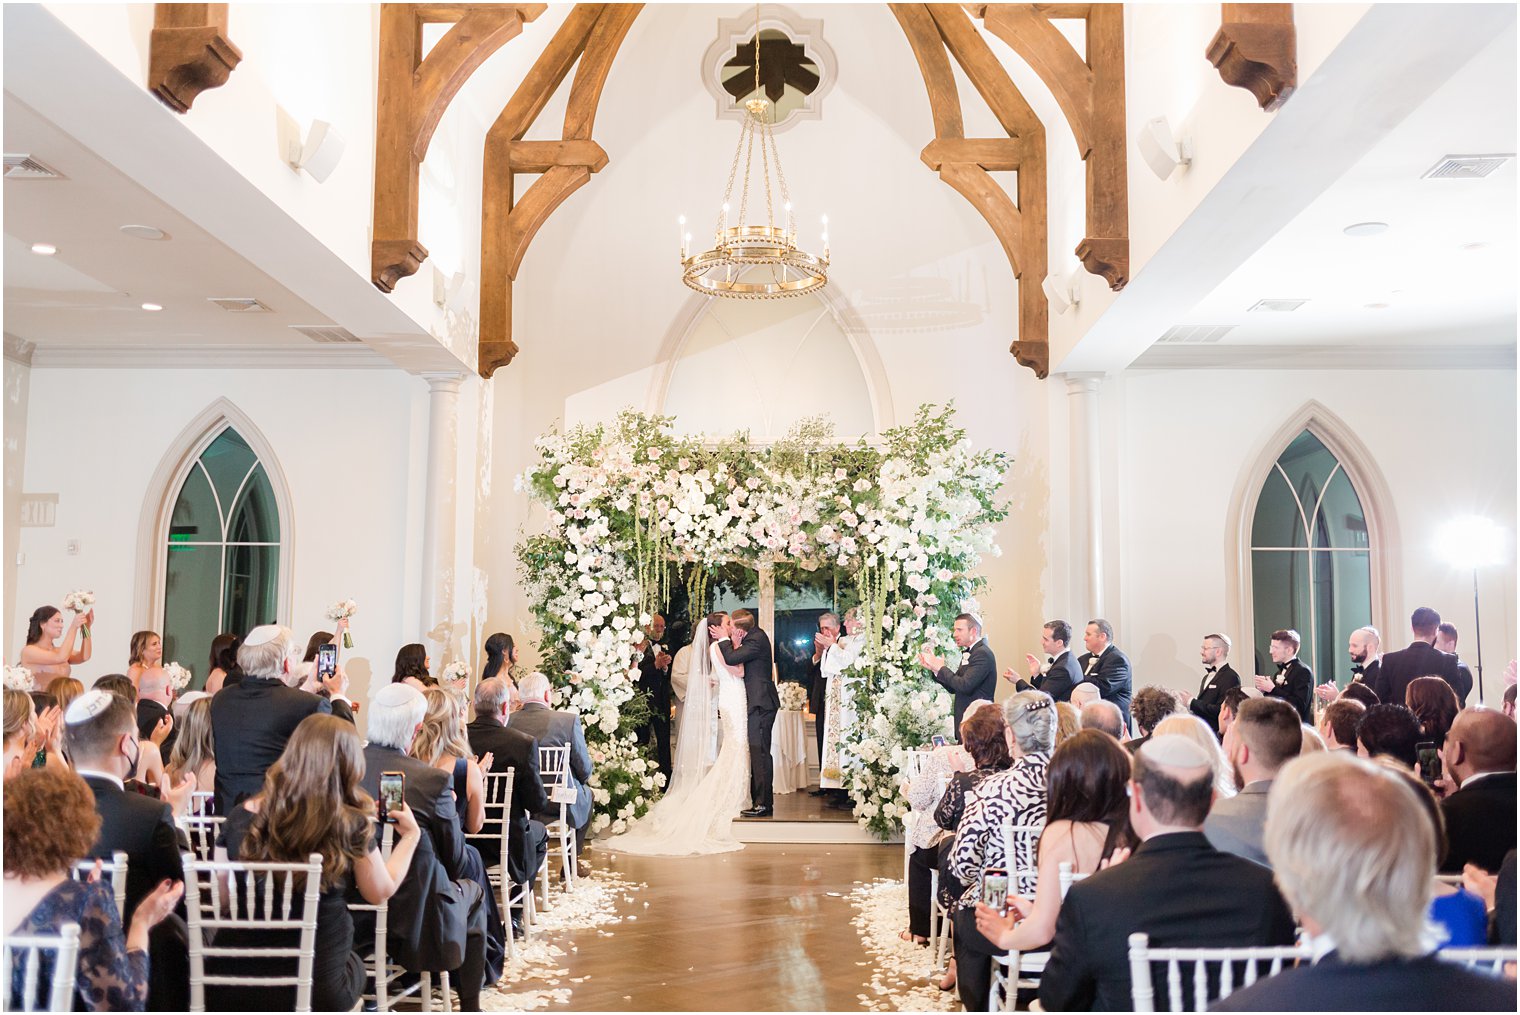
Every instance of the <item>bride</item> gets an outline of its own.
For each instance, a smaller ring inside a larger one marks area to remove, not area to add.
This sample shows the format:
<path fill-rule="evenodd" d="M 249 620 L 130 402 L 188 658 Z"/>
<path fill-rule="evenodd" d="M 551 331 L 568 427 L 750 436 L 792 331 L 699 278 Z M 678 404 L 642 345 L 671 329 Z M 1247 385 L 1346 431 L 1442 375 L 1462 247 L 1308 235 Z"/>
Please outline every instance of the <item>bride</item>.
<path fill-rule="evenodd" d="M 749 765 L 747 735 L 747 703 L 741 668 L 725 666 L 717 642 L 736 635 L 730 617 L 724 612 L 714 612 L 700 625 L 692 644 L 692 667 L 676 743 L 673 776 L 666 794 L 625 833 L 606 840 L 607 849 L 634 854 L 675 856 L 726 852 L 744 848 L 732 835 L 731 823 L 749 800 Z"/>

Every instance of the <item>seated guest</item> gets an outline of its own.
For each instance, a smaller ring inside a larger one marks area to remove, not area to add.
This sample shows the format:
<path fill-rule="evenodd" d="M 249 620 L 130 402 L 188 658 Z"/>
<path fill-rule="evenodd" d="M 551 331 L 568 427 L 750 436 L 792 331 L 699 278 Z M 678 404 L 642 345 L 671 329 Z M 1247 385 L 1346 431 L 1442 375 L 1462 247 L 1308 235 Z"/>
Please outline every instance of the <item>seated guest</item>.
<path fill-rule="evenodd" d="M 1266 849 L 1278 882 L 1307 934 L 1325 955 L 1315 964 L 1304 964 L 1263 979 L 1215 1004 L 1214 1011 L 1361 1011 L 1515 1010 L 1514 982 L 1490 977 L 1435 958 L 1421 936 L 1436 864 L 1435 842 L 1414 789 L 1405 778 L 1337 751 L 1297 759 L 1283 770 L 1269 797 Z"/>
<path fill-rule="evenodd" d="M 1234 796 L 1216 800 L 1204 825 L 1204 833 L 1213 847 L 1263 865 L 1267 864 L 1263 841 L 1267 799 L 1273 781 L 1284 764 L 1301 753 L 1303 740 L 1302 727 L 1296 710 L 1284 700 L 1265 697 L 1244 702 L 1237 717 L 1225 737 L 1224 746 L 1239 791 Z"/>
<path fill-rule="evenodd" d="M 174 700 L 174 695 L 167 672 L 162 666 L 152 665 L 143 668 L 137 681 L 138 692 L 136 711 L 139 735 L 142 740 L 153 740 L 158 743 L 162 754 L 166 757 L 172 753 L 175 721 L 170 710 Z M 161 723 L 164 728 L 163 734 L 159 736 Z"/>
<path fill-rule="evenodd" d="M 548 678 L 541 673 L 535 672 L 523 678 L 519 686 L 522 708 L 512 716 L 511 727 L 534 738 L 540 748 L 570 745 L 569 758 L 570 782 L 577 792 L 576 800 L 567 806 L 567 819 L 577 833 L 577 850 L 584 850 L 592 815 L 592 796 L 587 783 L 591 773 L 591 764 L 580 716 L 574 712 L 553 710 L 549 704 L 552 691 Z M 552 802 L 550 808 L 538 815 L 539 821 L 548 824 L 559 820 L 559 807 Z"/>
<path fill-rule="evenodd" d="M 474 701 L 476 717 L 466 728 L 470 750 L 475 754 L 491 757 L 490 772 L 514 771 L 510 816 L 508 872 L 513 880 L 522 884 L 534 875 L 546 856 L 547 834 L 543 824 L 530 816 L 549 810 L 549 801 L 542 785 L 536 740 L 529 735 L 507 725 L 514 689 L 505 675 L 484 679 L 476 686 Z M 494 844 L 482 842 L 480 850 L 483 862 L 490 868 L 501 861 Z"/>
<path fill-rule="evenodd" d="M 212 641 L 208 663 L 208 675 L 204 688 L 207 694 L 214 695 L 226 686 L 234 686 L 241 681 L 241 671 L 237 668 L 236 655 L 242 641 L 233 633 L 223 633 L 216 636 Z"/>
<path fill-rule="evenodd" d="M 1243 687 L 1237 687 L 1225 693 L 1222 698 L 1216 732 L 1220 741 L 1237 714 L 1240 704 L 1252 697 Z"/>
<path fill-rule="evenodd" d="M 53 697 L 55 706 L 59 709 L 59 714 L 66 712 L 68 707 L 85 689 L 83 683 L 74 677 L 56 677 L 47 684 L 46 692 Z"/>
<path fill-rule="evenodd" d="M 1164 720 L 1157 726 L 1156 735 L 1180 735 L 1194 742 L 1209 756 L 1214 773 L 1214 786 L 1216 794 L 1221 798 L 1233 797 L 1238 789 L 1232 766 L 1222 746 L 1202 719 L 1192 715 L 1179 715 Z M 1224 724 L 1227 731 L 1233 724 L 1235 710 L 1240 705 L 1232 705 L 1228 714 L 1228 721 Z M 1251 699 L 1244 696 L 1242 691 L 1241 704 Z"/>
<path fill-rule="evenodd" d="M 364 749 L 363 788 L 373 797 L 378 797 L 382 772 L 399 771 L 405 776 L 404 798 L 423 833 L 411 866 L 389 908 L 389 954 L 404 967 L 415 972 L 452 970 L 451 983 L 459 992 L 463 1010 L 479 1010 L 479 995 L 486 980 L 489 907 L 477 877 L 481 865 L 479 855 L 463 838 L 448 775 L 406 754 L 426 713 L 426 701 L 417 689 L 402 682 L 382 686 L 374 696 L 367 722 L 368 742 Z"/>
<path fill-rule="evenodd" d="M 953 791 L 959 777 L 977 771 L 977 753 L 985 755 L 989 744 L 994 743 L 1005 767 L 1009 760 L 1003 735 L 1001 709 L 992 702 L 980 701 L 966 715 L 960 727 L 961 744 L 934 748 L 905 792 L 912 811 L 905 823 L 905 834 L 911 841 L 908 872 L 909 929 L 899 935 L 905 940 L 928 943 L 931 904 L 930 891 L 931 875 L 940 865 L 942 844 L 948 835 L 936 819 L 942 811 L 951 828 L 959 821 L 960 804 L 947 808 L 953 794 L 963 803 L 965 790 Z M 941 905 L 948 905 L 952 896 L 941 875 Z M 978 725 L 973 717 L 986 713 L 987 721 Z M 960 782 L 961 787 L 969 787 L 970 782 Z M 970 750 L 974 742 L 977 752 Z"/>
<path fill-rule="evenodd" d="M 1338 700 L 1352 700 L 1360 702 L 1366 709 L 1382 702 L 1372 687 L 1360 682 L 1356 682 L 1347 685 L 1342 691 Z"/>
<path fill-rule="evenodd" d="M 1044 825 L 1046 802 L 1046 770 L 1054 744 L 1056 719 L 1053 700 L 1040 691 L 1018 692 L 1004 702 L 1005 740 L 1013 760 L 1008 769 L 982 780 L 968 799 L 950 851 L 949 871 L 965 888 L 952 913 L 958 989 L 967 1011 L 987 1011 L 992 956 L 1002 952 L 977 929 L 975 906 L 980 899 L 981 879 L 987 869 L 1000 868 L 1008 872 L 1010 894 L 1017 889 L 1018 873 L 1032 871 L 1037 865 L 1032 843 L 1025 837 L 1015 838 L 1015 856 L 1006 855 L 1003 825 Z"/>
<path fill-rule="evenodd" d="M 354 949 L 357 940 L 345 895 L 351 887 L 366 904 L 389 901 L 408 872 L 421 832 L 407 804 L 387 813 L 395 825 L 395 840 L 388 860 L 380 855 L 376 802 L 360 787 L 366 759 L 353 724 L 333 715 L 312 714 L 298 725 L 279 760 L 268 770 L 262 790 L 233 809 L 222 826 L 227 859 L 249 862 L 305 863 L 314 852 L 323 858 L 313 961 L 311 1007 L 315 1011 L 349 1011 L 355 1008 L 365 985 L 365 964 Z M 295 988 L 211 987 L 208 991 L 208 1005 L 214 1010 L 290 1010 Z M 213 975 L 278 975 L 295 972 L 290 959 L 257 960 L 221 958 L 210 962 Z M 240 930 L 218 932 L 216 947 L 290 947 L 296 932 Z M 266 915 L 260 881 L 243 904 L 256 915 Z M 289 918 L 299 918 L 304 884 L 297 882 Z"/>
<path fill-rule="evenodd" d="M 135 632 L 130 640 L 129 664 L 125 675 L 140 688 L 142 675 L 149 669 L 162 667 L 162 640 L 159 633 L 149 630 Z"/>
<path fill-rule="evenodd" d="M 1512 719 L 1516 718 L 1517 685 L 1512 683 L 1506 686 L 1502 699 L 1502 711 L 1505 716 Z"/>
<path fill-rule="evenodd" d="M 1490 915 L 1491 923 L 1488 944 L 1515 948 L 1517 936 L 1516 850 L 1510 850 L 1505 856 L 1497 876 L 1468 863 L 1463 872 L 1463 885 L 1466 890 L 1482 899 Z"/>
<path fill-rule="evenodd" d="M 141 756 L 132 779 L 145 785 L 159 785 L 164 776 L 164 754 L 160 745 L 167 737 L 172 728 L 170 724 L 159 723 L 148 736 L 140 738 Z M 123 674 L 105 674 L 94 681 L 93 688 L 107 691 L 127 701 L 135 711 L 138 695 L 136 686 Z"/>
<path fill-rule="evenodd" d="M 430 674 L 430 661 L 427 656 L 425 646 L 419 643 L 403 645 L 397 654 L 391 683 L 405 682 L 422 692 L 432 686 L 437 686 L 437 681 Z"/>
<path fill-rule="evenodd" d="M 1060 908 L 1051 953 L 1040 982 L 1039 997 L 1045 1011 L 1128 1011 L 1132 1007 L 1128 938 L 1132 933 L 1147 933 L 1153 947 L 1231 947 L 1292 945 L 1295 931 L 1293 918 L 1265 867 L 1214 849 L 1201 830 L 1214 796 L 1211 758 L 1199 745 L 1183 737 L 1158 733 L 1134 755 L 1129 802 L 1130 823 L 1141 842 L 1129 859 L 1074 884 Z M 1190 976 L 1183 989 L 1190 1009 L 1194 1010 Z"/>
<path fill-rule="evenodd" d="M 74 1011 L 144 1011 L 147 1002 L 149 971 L 148 943 L 149 931 L 172 911 L 182 894 L 182 883 L 162 882 L 143 898 L 124 929 L 108 880 L 74 881 L 70 874 L 73 863 L 87 856 L 101 826 L 88 786 L 69 770 L 27 770 L 6 783 L 3 808 L 5 833 L 3 842 L 5 934 L 56 936 L 67 922 L 77 924 L 80 930 Z M 47 1010 L 54 955 L 43 951 L 37 959 L 37 996 L 24 999 L 23 972 L 18 962 L 10 970 L 6 1010 Z"/>
<path fill-rule="evenodd" d="M 1304 723 L 1301 727 L 1302 741 L 1301 754 L 1325 751 L 1329 749 L 1326 742 L 1317 729 Z"/>
<path fill-rule="evenodd" d="M 1058 701 L 1056 705 L 1058 719 L 1056 739 L 1057 747 L 1081 730 L 1080 711 L 1066 701 Z"/>
<path fill-rule="evenodd" d="M 1381 704 L 1369 708 L 1358 726 L 1358 753 L 1361 757 L 1379 760 L 1390 766 L 1412 771 L 1417 763 L 1417 745 L 1420 741 L 1420 730 L 1418 720 L 1406 706 L 1393 704 Z"/>
<path fill-rule="evenodd" d="M 1449 847 L 1441 864 L 1442 873 L 1461 873 L 1465 864 L 1472 863 L 1487 871 L 1496 872 L 1506 853 L 1516 848 L 1516 774 L 1517 726 L 1511 719 L 1491 709 L 1476 707 L 1463 710 L 1453 723 L 1441 753 L 1448 782 L 1459 787 L 1442 802 Z"/>
<path fill-rule="evenodd" d="M 215 783 L 216 766 L 211 719 L 211 699 L 200 692 L 190 692 L 202 695 L 184 709 L 178 720 L 178 735 L 166 769 L 166 779 L 172 785 L 180 784 L 188 776 L 194 776 L 194 789 L 198 791 L 210 791 Z"/>
<path fill-rule="evenodd" d="M 1134 694 L 1131 708 L 1134 721 L 1139 733 L 1136 739 L 1124 741 L 1124 746 L 1132 752 L 1149 739 L 1156 725 L 1166 718 L 1179 713 L 1180 707 L 1177 696 L 1170 690 L 1153 685 L 1147 685 Z"/>
<path fill-rule="evenodd" d="M 1443 947 L 1471 947 L 1487 944 L 1488 927 L 1487 908 L 1481 896 L 1470 892 L 1463 884 L 1455 886 L 1434 878 L 1431 883 L 1432 897 L 1427 917 Z M 1400 772 L 1399 776 L 1414 790 L 1432 830 L 1436 856 L 1444 857 L 1448 849 L 1445 825 L 1439 802 L 1433 790 L 1417 777 Z"/>
<path fill-rule="evenodd" d="M 60 714 L 56 707 L 46 710 L 39 716 L 31 694 L 7 686 L 4 690 L 4 739 L 5 777 L 9 778 L 21 771 L 35 767 L 68 768 L 57 743 L 57 730 L 60 720 Z"/>
<path fill-rule="evenodd" d="M 1444 742 L 1447 734 L 1460 709 L 1456 693 L 1446 681 L 1439 677 L 1418 677 L 1409 683 L 1406 689 L 1405 704 L 1413 713 L 1419 724 L 1421 741 L 1434 743 L 1439 748 Z"/>
<path fill-rule="evenodd" d="M 1122 741 L 1125 735 L 1122 713 L 1115 703 L 1103 700 L 1095 700 L 1083 706 L 1080 715 L 1081 729 L 1097 729 Z"/>
<path fill-rule="evenodd" d="M 292 686 L 299 681 L 297 647 L 290 629 L 276 625 L 264 625 L 249 632 L 238 651 L 237 662 L 243 677 L 235 687 L 226 687 L 212 699 L 211 712 L 216 769 L 215 773 L 216 813 L 227 814 L 235 804 L 259 791 L 268 768 L 279 758 L 296 726 L 313 713 L 331 714 L 329 702 Z"/>
<path fill-rule="evenodd" d="M 464 732 L 462 706 L 454 696 L 441 688 L 433 687 L 424 692 L 427 707 L 422 726 L 415 737 L 410 752 L 413 756 L 448 774 L 451 780 L 462 828 L 468 834 L 478 833 L 484 822 L 484 793 L 482 765 L 489 767 L 492 760 L 489 753 L 478 764 Z"/>
<path fill-rule="evenodd" d="M 1365 714 L 1367 706 L 1348 696 L 1344 696 L 1324 707 L 1318 728 L 1329 750 L 1346 750 L 1355 753 L 1357 747 L 1356 730 Z"/>
<path fill-rule="evenodd" d="M 1100 690 L 1096 684 L 1085 681 L 1076 685 L 1071 692 L 1070 703 L 1080 711 L 1088 704 L 1100 700 L 1102 695 Z"/>
<path fill-rule="evenodd" d="M 1126 791 L 1131 773 L 1131 756 L 1108 737 L 1088 729 L 1056 748 L 1047 770 L 1048 791 L 1045 828 L 1038 842 L 1038 878 L 1034 902 L 1010 894 L 1010 908 L 1006 916 L 978 902 L 977 929 L 1000 950 L 1030 951 L 1044 949 L 1053 938 L 1061 905 L 1060 864 L 1069 863 L 1074 874 L 1092 873 L 1112 860 L 1123 859 L 1136 844 L 1129 823 Z"/>

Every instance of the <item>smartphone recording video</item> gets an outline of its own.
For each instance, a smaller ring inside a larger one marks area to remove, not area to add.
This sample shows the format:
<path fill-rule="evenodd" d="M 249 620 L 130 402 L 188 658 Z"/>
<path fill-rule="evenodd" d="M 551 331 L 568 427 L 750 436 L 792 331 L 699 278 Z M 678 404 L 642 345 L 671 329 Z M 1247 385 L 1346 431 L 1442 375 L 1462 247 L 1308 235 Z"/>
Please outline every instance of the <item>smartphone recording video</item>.
<path fill-rule="evenodd" d="M 379 817 L 382 822 L 395 823 L 389 815 L 390 811 L 402 809 L 404 799 L 404 773 L 397 771 L 382 772 L 380 783 L 380 793 L 378 803 Z"/>

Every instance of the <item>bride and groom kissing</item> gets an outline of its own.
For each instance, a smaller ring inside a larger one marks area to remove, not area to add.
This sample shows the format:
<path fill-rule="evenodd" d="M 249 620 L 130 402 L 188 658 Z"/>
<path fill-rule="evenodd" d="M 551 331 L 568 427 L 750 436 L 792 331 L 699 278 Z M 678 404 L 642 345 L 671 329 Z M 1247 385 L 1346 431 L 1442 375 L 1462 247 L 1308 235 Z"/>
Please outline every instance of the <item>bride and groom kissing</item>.
<path fill-rule="evenodd" d="M 738 609 L 731 615 L 714 614 L 709 617 L 709 637 L 718 648 L 726 666 L 740 667 L 747 700 L 747 739 L 749 754 L 751 807 L 741 813 L 745 817 L 768 817 L 773 815 L 773 765 L 771 753 L 772 732 L 779 706 L 779 698 L 773 677 L 773 649 L 767 634 L 756 625 L 755 617 L 748 609 Z M 722 616 L 719 625 L 711 624 L 713 616 Z"/>

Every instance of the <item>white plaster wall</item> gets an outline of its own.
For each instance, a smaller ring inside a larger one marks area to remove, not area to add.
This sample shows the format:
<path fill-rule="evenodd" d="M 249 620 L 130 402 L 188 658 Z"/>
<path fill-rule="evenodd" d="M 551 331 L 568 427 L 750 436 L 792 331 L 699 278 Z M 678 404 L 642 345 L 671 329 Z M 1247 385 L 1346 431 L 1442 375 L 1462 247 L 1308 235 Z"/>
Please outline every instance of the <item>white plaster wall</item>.
<path fill-rule="evenodd" d="M 3 527 L 3 603 L 15 604 L 16 599 L 17 577 L 17 558 L 20 542 L 20 510 L 27 445 L 27 419 L 31 366 L 6 356 L 3 365 L 4 400 Z M 6 642 L 6 660 L 11 658 L 10 642 Z"/>

